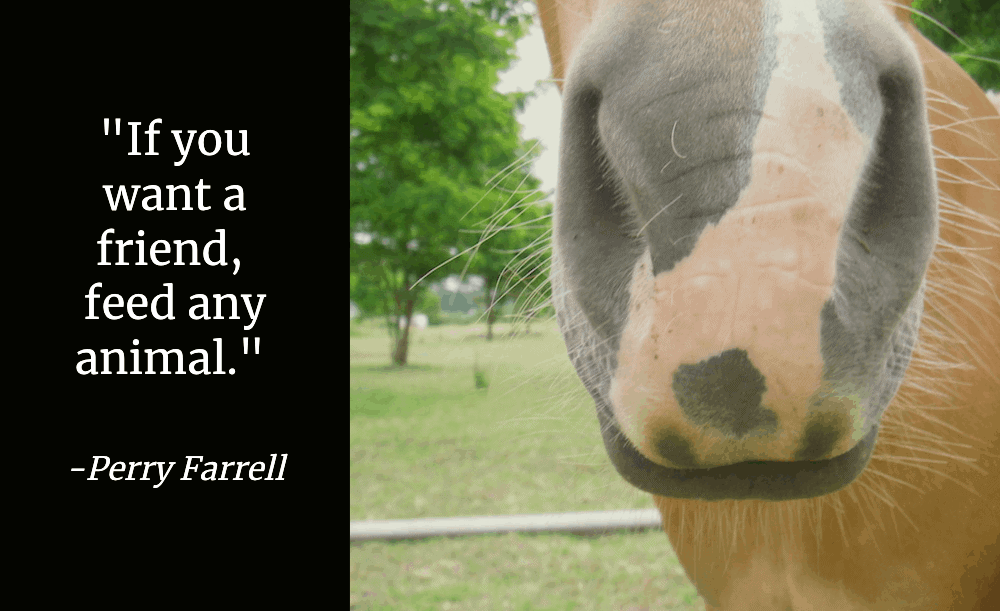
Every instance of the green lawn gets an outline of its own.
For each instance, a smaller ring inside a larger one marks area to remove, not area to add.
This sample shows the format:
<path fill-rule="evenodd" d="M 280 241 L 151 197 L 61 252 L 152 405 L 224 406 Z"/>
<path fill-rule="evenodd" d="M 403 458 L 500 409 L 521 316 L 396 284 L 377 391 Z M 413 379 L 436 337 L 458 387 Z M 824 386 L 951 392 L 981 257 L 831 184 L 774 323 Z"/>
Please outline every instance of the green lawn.
<path fill-rule="evenodd" d="M 350 344 L 351 520 L 652 508 L 651 497 L 629 486 L 616 475 L 604 452 L 590 398 L 573 372 L 555 325 L 551 322 L 533 324 L 530 335 L 509 339 L 501 324 L 497 340 L 486 342 L 484 326 L 446 326 L 414 331 L 407 368 L 390 368 L 387 332 L 374 324 L 352 325 Z M 654 531 L 601 537 L 558 535 L 504 535 L 398 542 L 351 544 L 351 609 L 704 609 L 677 562 L 664 534 Z M 476 389 L 475 368 L 484 371 L 490 388 Z"/>

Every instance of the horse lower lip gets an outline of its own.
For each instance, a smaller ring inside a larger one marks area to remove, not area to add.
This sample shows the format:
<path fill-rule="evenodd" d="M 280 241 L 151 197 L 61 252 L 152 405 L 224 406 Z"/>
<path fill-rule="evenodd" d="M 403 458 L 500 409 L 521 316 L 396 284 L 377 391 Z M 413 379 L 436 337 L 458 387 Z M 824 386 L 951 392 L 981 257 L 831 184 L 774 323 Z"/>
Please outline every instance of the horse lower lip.
<path fill-rule="evenodd" d="M 709 500 L 725 500 L 752 499 L 776 501 L 811 498 L 835 492 L 851 483 L 867 467 L 878 433 L 878 426 L 874 427 L 849 451 L 832 459 L 788 462 L 770 461 L 751 461 L 705 469 L 671 469 L 654 463 L 642 455 L 621 432 L 610 413 L 610 408 L 599 406 L 597 410 L 606 449 L 616 469 L 623 478 L 634 486 L 652 494 L 673 498 Z"/>

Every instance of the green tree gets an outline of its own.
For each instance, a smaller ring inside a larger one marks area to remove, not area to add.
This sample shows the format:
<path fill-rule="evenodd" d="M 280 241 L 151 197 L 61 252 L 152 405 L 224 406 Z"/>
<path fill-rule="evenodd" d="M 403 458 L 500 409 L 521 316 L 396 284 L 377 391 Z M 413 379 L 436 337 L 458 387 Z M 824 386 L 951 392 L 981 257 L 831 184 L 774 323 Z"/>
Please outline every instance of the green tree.
<path fill-rule="evenodd" d="M 476 243 L 476 237 L 461 230 L 490 213 L 478 204 L 488 192 L 490 179 L 517 159 L 521 144 L 514 109 L 524 97 L 496 93 L 497 74 L 512 62 L 515 41 L 526 31 L 530 16 L 518 11 L 520 0 L 436 0 L 352 0 L 350 7 L 350 250 L 351 272 L 358 275 L 356 303 L 376 304 L 387 316 L 394 343 L 392 362 L 406 365 L 410 321 L 416 303 L 429 286 L 427 280 L 458 270 L 462 261 L 441 262 Z M 398 317 L 407 322 L 399 331 Z"/>
<path fill-rule="evenodd" d="M 1000 3 L 996 0 L 915 0 L 912 5 L 914 9 L 926 14 L 938 23 L 915 14 L 914 23 L 921 32 L 936 45 L 947 53 L 985 90 L 1000 90 Z"/>

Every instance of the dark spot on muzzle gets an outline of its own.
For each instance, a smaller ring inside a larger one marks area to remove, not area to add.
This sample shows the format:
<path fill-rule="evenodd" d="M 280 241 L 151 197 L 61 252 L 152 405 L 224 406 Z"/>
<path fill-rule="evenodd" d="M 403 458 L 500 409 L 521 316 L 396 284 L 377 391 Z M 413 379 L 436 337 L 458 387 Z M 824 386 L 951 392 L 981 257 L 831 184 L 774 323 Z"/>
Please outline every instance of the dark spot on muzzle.
<path fill-rule="evenodd" d="M 695 455 L 690 441 L 677 433 L 672 431 L 668 431 L 660 437 L 655 446 L 660 456 L 669 461 L 677 468 L 695 469 L 701 467 Z"/>
<path fill-rule="evenodd" d="M 674 373 L 672 386 L 675 397 L 683 413 L 693 425 L 712 427 L 730 438 L 741 439 L 755 429 L 775 430 L 777 423 L 777 415 L 762 405 L 762 397 L 766 389 L 765 378 L 749 359 L 746 351 L 741 349 L 730 349 L 693 365 L 681 364 Z"/>
<path fill-rule="evenodd" d="M 794 456 L 796 461 L 814 461 L 832 457 L 833 452 L 836 446 L 849 431 L 849 419 L 843 416 L 826 413 L 816 413 L 810 417 L 809 421 L 806 425 L 801 443 Z"/>

